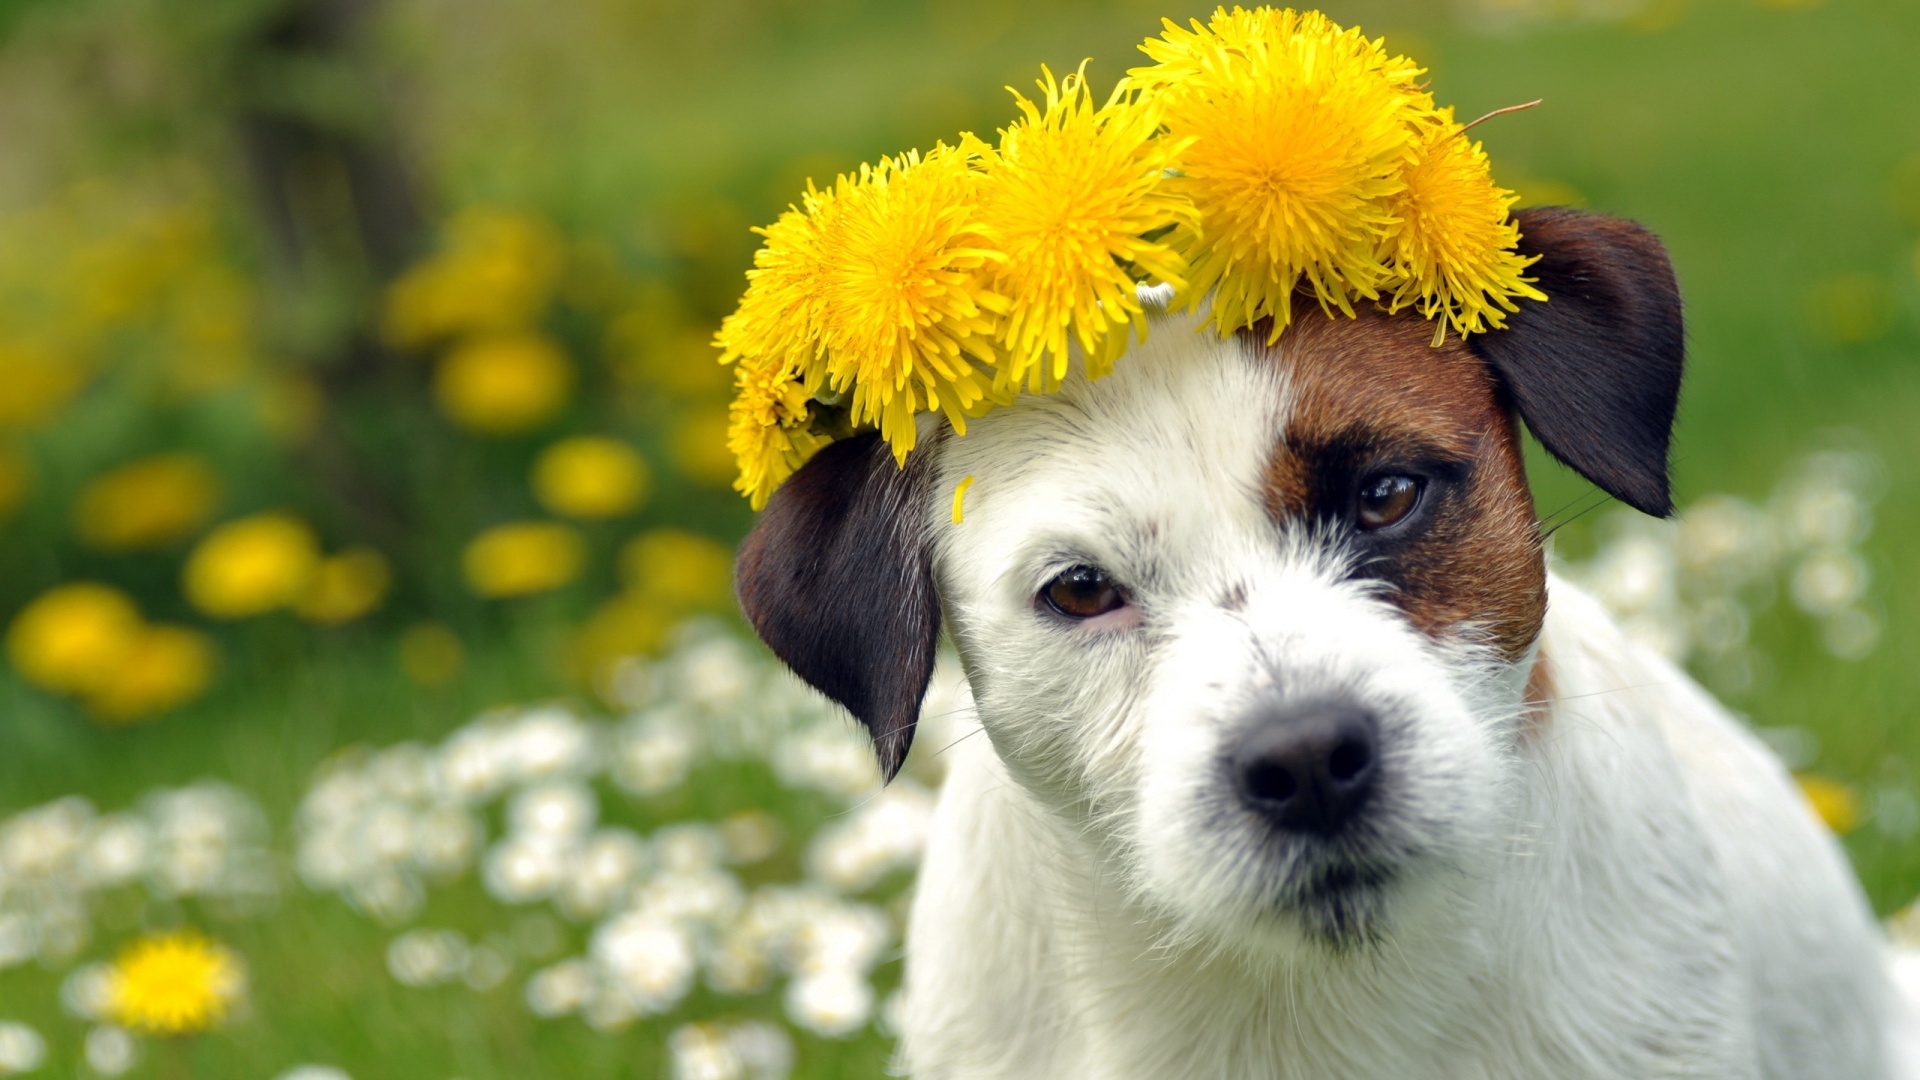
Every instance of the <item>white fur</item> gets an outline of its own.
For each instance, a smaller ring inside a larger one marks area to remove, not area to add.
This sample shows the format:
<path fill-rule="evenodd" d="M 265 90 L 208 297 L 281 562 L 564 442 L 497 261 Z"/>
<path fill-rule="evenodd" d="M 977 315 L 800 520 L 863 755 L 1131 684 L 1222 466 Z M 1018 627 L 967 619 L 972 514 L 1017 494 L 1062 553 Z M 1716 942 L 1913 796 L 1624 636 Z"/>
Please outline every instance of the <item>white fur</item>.
<path fill-rule="evenodd" d="M 1348 580 L 1324 536 L 1276 527 L 1263 504 L 1261 467 L 1287 427 L 1285 372 L 1250 360 L 1237 344 L 1163 318 L 1109 377 L 988 413 L 965 437 L 936 440 L 935 573 L 986 736 L 955 745 L 909 928 L 903 1057 L 918 1078 L 1620 1078 L 1920 1077 L 1887 1049 L 1909 1029 L 1885 974 L 1880 937 L 1843 857 L 1776 762 L 1682 672 L 1625 639 L 1595 602 L 1555 579 L 1538 653 L 1548 657 L 1555 696 L 1544 717 L 1522 720 L 1529 663 L 1502 663 L 1470 640 L 1439 641 L 1417 632 L 1375 589 Z M 1394 874 L 1360 899 L 1371 935 L 1339 947 L 1290 906 L 1286 889 L 1314 852 L 1262 844 L 1219 775 L 1238 715 L 1254 698 L 1300 699 L 1338 691 L 1385 716 L 1374 846 Z M 1032 601 L 1049 577 L 1078 562 L 1102 565 L 1133 588 L 1141 625 L 1094 629 L 1047 617 Z M 948 497 L 963 477 L 974 476 L 961 525 L 948 521 Z"/>

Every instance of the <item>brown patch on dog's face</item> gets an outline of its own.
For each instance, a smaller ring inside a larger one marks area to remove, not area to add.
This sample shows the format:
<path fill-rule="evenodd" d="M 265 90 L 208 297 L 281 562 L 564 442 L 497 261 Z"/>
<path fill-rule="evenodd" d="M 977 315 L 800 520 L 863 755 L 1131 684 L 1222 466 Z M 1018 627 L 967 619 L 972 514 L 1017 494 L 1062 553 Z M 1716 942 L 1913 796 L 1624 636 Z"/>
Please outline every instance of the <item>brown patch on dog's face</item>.
<path fill-rule="evenodd" d="M 1350 539 L 1358 558 L 1353 574 L 1389 583 L 1389 597 L 1423 633 L 1438 636 L 1472 628 L 1509 660 L 1521 658 L 1538 634 L 1545 611 L 1545 570 L 1540 537 L 1524 472 L 1517 428 L 1484 361 L 1452 337 L 1441 347 L 1431 347 L 1432 323 L 1368 310 L 1356 319 L 1303 316 L 1289 326 L 1276 346 L 1266 347 L 1264 331 L 1256 327 L 1245 338 L 1287 369 L 1294 398 L 1282 443 L 1276 447 L 1267 471 L 1267 506 L 1275 519 L 1321 521 Z M 1411 476 L 1422 488 L 1414 509 L 1392 525 L 1364 528 L 1358 514 L 1362 486 L 1372 478 Z"/>

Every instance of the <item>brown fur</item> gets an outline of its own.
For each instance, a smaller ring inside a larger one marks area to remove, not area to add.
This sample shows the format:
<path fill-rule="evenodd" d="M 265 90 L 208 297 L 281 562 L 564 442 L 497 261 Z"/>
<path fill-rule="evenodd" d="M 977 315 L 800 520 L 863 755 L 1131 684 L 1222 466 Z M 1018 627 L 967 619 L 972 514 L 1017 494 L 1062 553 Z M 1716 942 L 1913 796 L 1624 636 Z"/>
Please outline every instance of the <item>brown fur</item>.
<path fill-rule="evenodd" d="M 1498 385 L 1486 364 L 1452 336 L 1440 348 L 1431 347 L 1432 324 L 1422 319 L 1365 311 L 1358 319 L 1332 318 L 1304 312 L 1270 349 L 1258 327 L 1246 339 L 1288 370 L 1294 401 L 1285 433 L 1268 466 L 1267 509 L 1278 519 L 1348 520 L 1354 486 L 1375 470 L 1420 461 L 1445 461 L 1458 469 L 1454 483 L 1428 485 L 1420 526 L 1369 551 L 1366 535 L 1358 537 L 1365 560 L 1356 572 L 1392 585 L 1390 597 L 1422 632 L 1438 636 L 1467 630 L 1492 644 L 1508 659 L 1519 659 L 1537 637 L 1545 611 L 1545 571 L 1541 539 L 1524 473 L 1516 419 L 1500 400 Z"/>

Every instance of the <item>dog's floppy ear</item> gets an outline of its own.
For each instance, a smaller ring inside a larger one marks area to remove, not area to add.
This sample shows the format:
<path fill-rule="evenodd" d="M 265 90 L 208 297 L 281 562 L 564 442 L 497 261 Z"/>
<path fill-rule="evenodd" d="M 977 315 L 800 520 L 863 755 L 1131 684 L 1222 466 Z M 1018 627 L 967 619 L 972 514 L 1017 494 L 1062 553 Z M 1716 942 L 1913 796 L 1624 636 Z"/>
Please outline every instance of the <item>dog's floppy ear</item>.
<path fill-rule="evenodd" d="M 934 585 L 923 503 L 929 479 L 925 450 L 901 469 L 878 434 L 866 433 L 833 443 L 819 452 L 774 493 L 739 552 L 736 564 L 736 591 L 742 607 L 761 639 L 804 680 L 846 708 L 870 730 L 884 779 L 891 780 L 905 759 L 932 671 L 941 617 Z"/>
<path fill-rule="evenodd" d="M 1619 500 L 1662 518 L 1672 512 L 1667 460 L 1684 359 L 1681 301 L 1670 263 L 1661 242 L 1640 226 L 1620 219 L 1557 207 L 1525 210 L 1515 215 L 1522 235 L 1519 252 L 1541 257 L 1528 271 L 1549 301 L 1519 301 L 1520 310 L 1508 316 L 1508 328 L 1470 336 L 1469 346 L 1492 367 L 1522 420 L 1552 455 Z"/>

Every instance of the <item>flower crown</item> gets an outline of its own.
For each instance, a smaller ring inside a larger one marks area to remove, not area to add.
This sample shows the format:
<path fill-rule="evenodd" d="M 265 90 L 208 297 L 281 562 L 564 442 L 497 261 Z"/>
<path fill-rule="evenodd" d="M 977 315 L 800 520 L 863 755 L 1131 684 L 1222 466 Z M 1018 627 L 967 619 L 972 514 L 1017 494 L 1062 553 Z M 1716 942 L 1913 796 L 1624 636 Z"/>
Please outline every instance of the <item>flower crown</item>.
<path fill-rule="evenodd" d="M 757 507 L 819 448 L 853 431 L 877 429 L 901 464 L 916 442 L 916 413 L 938 409 L 962 435 L 968 419 L 1026 392 L 1056 390 L 1077 343 L 1090 377 L 1100 377 L 1147 327 L 1137 285 L 1171 285 L 1174 309 L 1197 309 L 1210 297 L 1209 323 L 1224 335 L 1266 320 L 1270 342 L 1290 323 L 1295 293 L 1309 291 L 1324 313 L 1353 315 L 1356 300 L 1416 311 L 1436 323 L 1434 341 L 1502 327 L 1517 298 L 1546 299 L 1524 276 L 1510 192 L 1494 185 L 1485 152 L 1416 80 L 1425 69 L 1315 11 L 1233 8 L 1187 30 L 1165 20 L 1163 33 L 1140 47 L 1154 63 L 1133 69 L 1097 107 L 1081 70 L 1060 81 L 1043 68 L 1043 102 L 1014 93 L 1020 115 L 990 145 L 972 135 L 882 160 L 816 188 L 764 229 L 745 295 L 715 336 L 722 362 L 737 364 L 728 442 L 741 467 L 735 486 Z"/>

